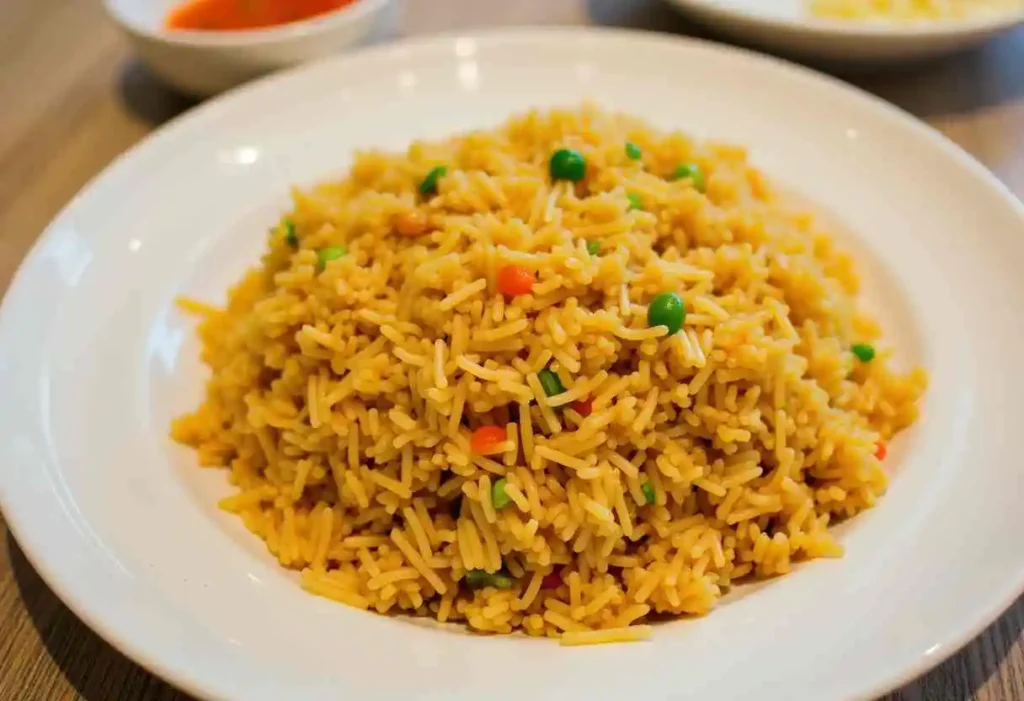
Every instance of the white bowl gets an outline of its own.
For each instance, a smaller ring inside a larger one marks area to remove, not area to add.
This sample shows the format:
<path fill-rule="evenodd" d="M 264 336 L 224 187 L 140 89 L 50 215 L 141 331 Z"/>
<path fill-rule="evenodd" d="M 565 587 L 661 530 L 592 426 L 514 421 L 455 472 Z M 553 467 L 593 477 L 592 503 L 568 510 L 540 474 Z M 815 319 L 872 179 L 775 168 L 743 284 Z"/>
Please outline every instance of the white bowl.
<path fill-rule="evenodd" d="M 159 77 L 182 92 L 202 97 L 220 92 L 270 72 L 355 47 L 375 42 L 389 35 L 394 29 L 397 4 L 394 0 L 359 0 L 341 9 L 305 20 L 265 29 L 221 32 L 181 30 L 168 30 L 165 25 L 166 15 L 182 0 L 104 0 L 108 13 L 131 40 L 140 57 Z"/>
<path fill-rule="evenodd" d="M 740 40 L 766 48 L 812 58 L 863 63 L 911 61 L 939 56 L 975 46 L 1024 22 L 1024 9 L 981 15 L 960 20 L 903 22 L 879 20 L 863 21 L 826 19 L 809 16 L 803 0 L 666 0 L 671 4 L 704 24 Z"/>
<path fill-rule="evenodd" d="M 0 501 L 7 523 L 34 566 L 71 609 L 120 650 L 199 698 L 253 701 L 422 700 L 438 701 L 697 700 L 820 701 L 870 698 L 950 656 L 1020 594 L 1024 585 L 1024 478 L 1017 439 L 1024 417 L 1016 383 L 1024 347 L 1018 311 L 1024 307 L 1024 207 L 983 167 L 937 133 L 878 99 L 810 71 L 718 45 L 651 34 L 557 29 L 429 38 L 382 47 L 279 74 L 192 110 L 122 156 L 57 215 L 19 270 L 0 309 Z M 848 522 L 839 534 L 846 556 L 802 564 L 787 577 L 737 591 L 706 617 L 659 625 L 649 643 L 574 649 L 523 637 L 474 636 L 348 608 L 305 592 L 236 517 L 216 508 L 217 499 L 232 492 L 224 470 L 200 469 L 193 451 L 170 443 L 170 418 L 197 405 L 204 387 L 194 322 L 174 307 L 178 294 L 220 303 L 228 286 L 260 258 L 270 226 L 287 206 L 289 184 L 306 185 L 341 173 L 355 148 L 405 148 L 410 141 L 493 124 L 531 106 L 575 103 L 589 96 L 667 127 L 747 145 L 756 165 L 842 222 L 862 276 L 865 306 L 876 311 L 894 347 L 931 373 L 922 419 L 891 446 L 892 485 L 876 507 Z"/>

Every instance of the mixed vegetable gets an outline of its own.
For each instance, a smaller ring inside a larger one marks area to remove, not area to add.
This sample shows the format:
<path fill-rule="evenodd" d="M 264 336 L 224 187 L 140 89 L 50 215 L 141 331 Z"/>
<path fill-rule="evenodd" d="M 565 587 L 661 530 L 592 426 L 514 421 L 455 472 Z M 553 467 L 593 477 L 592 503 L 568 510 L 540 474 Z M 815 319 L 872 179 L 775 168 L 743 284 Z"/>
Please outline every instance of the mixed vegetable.
<path fill-rule="evenodd" d="M 475 569 L 466 572 L 464 581 L 469 588 L 474 589 L 490 586 L 500 589 L 511 589 L 515 583 L 511 577 L 505 574 L 499 573 L 489 573 L 483 570 Z"/>
<path fill-rule="evenodd" d="M 541 585 L 542 589 L 556 589 L 563 584 L 563 580 L 561 574 L 558 570 L 556 570 L 544 576 Z"/>
<path fill-rule="evenodd" d="M 645 500 L 647 504 L 653 504 L 655 501 L 655 493 L 653 485 L 648 481 L 644 481 L 641 486 L 641 490 L 643 493 Z"/>
<path fill-rule="evenodd" d="M 327 247 L 319 250 L 317 255 L 318 269 L 323 270 L 328 262 L 342 258 L 347 254 L 347 247 L 341 245 Z"/>
<path fill-rule="evenodd" d="M 424 196 L 430 196 L 436 194 L 438 186 L 438 180 L 447 173 L 447 166 L 439 165 L 431 169 L 419 185 L 419 191 Z"/>
<path fill-rule="evenodd" d="M 546 395 L 550 397 L 563 393 L 565 389 L 560 379 L 556 373 L 549 369 L 545 368 L 538 372 L 538 378 L 543 389 Z"/>
<path fill-rule="evenodd" d="M 499 269 L 497 273 L 497 285 L 500 292 L 507 297 L 531 294 L 536 277 L 531 271 L 521 266 L 509 265 Z"/>
<path fill-rule="evenodd" d="M 649 327 L 660 326 L 667 327 L 669 335 L 677 333 L 682 327 L 685 320 L 686 310 L 684 302 L 678 294 L 669 292 L 656 295 L 648 305 L 647 318 Z"/>
<path fill-rule="evenodd" d="M 479 455 L 491 455 L 500 452 L 502 444 L 508 440 L 507 430 L 504 427 L 492 425 L 478 427 L 471 435 L 470 440 L 470 446 L 473 453 Z"/>
<path fill-rule="evenodd" d="M 692 163 L 678 164 L 672 173 L 672 180 L 689 180 L 698 192 L 704 192 L 706 185 L 705 175 L 698 165 Z"/>
<path fill-rule="evenodd" d="M 418 237 L 426 233 L 428 226 L 427 216 L 422 212 L 415 209 L 402 211 L 394 217 L 393 224 L 396 231 L 403 236 L 413 238 Z"/>
<path fill-rule="evenodd" d="M 587 398 L 575 401 L 571 406 L 580 416 L 585 417 L 590 416 L 593 410 L 593 402 L 592 398 L 588 397 Z"/>
<path fill-rule="evenodd" d="M 284 222 L 285 236 L 285 240 L 288 245 L 293 248 L 298 248 L 299 243 L 294 222 L 290 219 L 285 219 Z"/>
<path fill-rule="evenodd" d="M 501 509 L 511 504 L 511 500 L 506 491 L 506 482 L 505 478 L 499 479 L 493 484 L 492 489 L 491 499 L 493 506 L 497 509 Z"/>
<path fill-rule="evenodd" d="M 851 346 L 851 351 L 861 363 L 869 363 L 874 359 L 876 352 L 872 345 L 865 343 L 858 343 Z"/>
<path fill-rule="evenodd" d="M 579 151 L 564 148 L 555 151 L 550 160 L 549 167 L 551 178 L 555 180 L 567 180 L 573 182 L 579 182 L 585 177 L 587 169 L 585 158 Z"/>

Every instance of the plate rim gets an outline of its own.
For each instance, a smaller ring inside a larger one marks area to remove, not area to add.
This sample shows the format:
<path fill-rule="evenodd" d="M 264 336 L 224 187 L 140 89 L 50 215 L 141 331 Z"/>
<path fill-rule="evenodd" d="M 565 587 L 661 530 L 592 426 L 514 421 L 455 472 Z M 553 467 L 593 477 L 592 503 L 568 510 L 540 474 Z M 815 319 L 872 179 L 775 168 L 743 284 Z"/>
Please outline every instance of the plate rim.
<path fill-rule="evenodd" d="M 93 175 L 45 225 L 15 271 L 0 306 L 0 336 L 8 332 L 11 298 L 24 296 L 32 266 L 54 234 L 54 226 L 141 152 L 169 139 L 193 122 L 201 121 L 250 91 L 267 91 L 306 73 L 355 62 L 384 60 L 407 53 L 443 50 L 457 40 L 471 40 L 492 48 L 508 42 L 592 42 L 612 41 L 656 45 L 672 50 L 696 49 L 731 55 L 780 70 L 820 86 L 854 95 L 874 110 L 920 133 L 931 145 L 979 179 L 1024 223 L 1024 203 L 997 177 L 968 152 L 916 116 L 864 90 L 825 73 L 776 57 L 699 38 L 632 29 L 568 26 L 477 29 L 411 37 L 306 63 L 242 85 L 197 105 L 153 130 Z M 59 567 L 41 544 L 47 539 L 15 503 L 16 478 L 0 473 L 0 510 L 23 555 L 57 597 L 96 634 L 122 654 L 170 684 L 201 699 L 223 699 L 224 683 L 195 668 L 179 668 L 154 655 L 154 645 L 134 630 L 110 621 L 109 608 L 58 574 Z M 915 663 L 892 673 L 878 675 L 871 686 L 861 689 L 866 695 L 877 696 L 904 685 L 945 661 L 975 638 L 1024 593 L 1024 558 L 1020 559 L 1015 579 L 1003 582 L 986 606 L 978 606 L 971 626 L 950 626 L 936 654 L 918 655 Z"/>

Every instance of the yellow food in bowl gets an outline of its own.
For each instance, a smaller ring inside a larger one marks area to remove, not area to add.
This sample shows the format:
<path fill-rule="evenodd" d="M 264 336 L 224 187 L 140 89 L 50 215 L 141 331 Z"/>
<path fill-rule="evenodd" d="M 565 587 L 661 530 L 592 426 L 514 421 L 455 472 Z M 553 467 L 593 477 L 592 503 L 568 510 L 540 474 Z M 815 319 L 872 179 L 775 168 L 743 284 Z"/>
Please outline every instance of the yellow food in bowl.
<path fill-rule="evenodd" d="M 735 583 L 788 573 L 798 560 L 841 555 L 829 525 L 872 506 L 886 490 L 885 441 L 914 421 L 926 381 L 923 371 L 896 372 L 873 320 L 858 310 L 855 264 L 807 214 L 788 210 L 740 148 L 656 131 L 642 121 L 585 106 L 571 111 L 529 112 L 493 130 L 411 145 L 405 153 L 360 152 L 346 177 L 294 194 L 294 209 L 270 232 L 264 259 L 230 290 L 225 308 L 184 300 L 183 306 L 201 316 L 202 358 L 212 371 L 201 406 L 173 424 L 173 438 L 195 447 L 203 465 L 227 466 L 237 493 L 223 501 L 287 568 L 301 571 L 305 589 L 359 608 L 465 623 L 473 631 L 559 637 L 574 644 L 643 638 L 653 614 L 706 614 Z"/>
<path fill-rule="evenodd" d="M 1024 8 L 1023 0 L 809 0 L 811 12 L 816 16 L 841 19 L 858 19 L 881 18 L 904 20 L 927 19 L 935 20 L 950 19 L 962 19 L 977 15 L 999 13 Z"/>

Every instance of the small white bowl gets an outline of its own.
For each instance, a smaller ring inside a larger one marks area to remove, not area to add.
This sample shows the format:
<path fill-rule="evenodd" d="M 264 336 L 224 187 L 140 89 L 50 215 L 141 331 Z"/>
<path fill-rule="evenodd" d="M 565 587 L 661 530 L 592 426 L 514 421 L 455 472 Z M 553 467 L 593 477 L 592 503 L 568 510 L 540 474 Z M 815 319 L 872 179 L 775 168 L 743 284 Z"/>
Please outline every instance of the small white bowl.
<path fill-rule="evenodd" d="M 212 95 L 273 71 L 383 39 L 394 30 L 397 4 L 391 0 L 359 0 L 341 9 L 305 20 L 264 29 L 233 31 L 195 31 L 166 29 L 165 22 L 168 12 L 183 0 L 104 0 L 107 12 L 131 40 L 140 57 L 159 77 L 182 92 L 201 97 Z"/>

